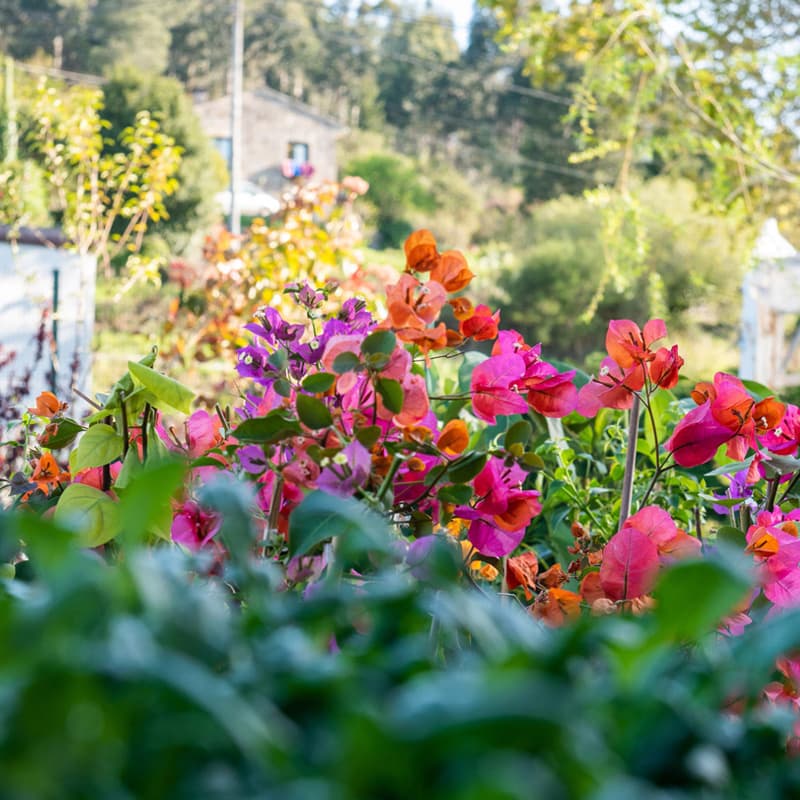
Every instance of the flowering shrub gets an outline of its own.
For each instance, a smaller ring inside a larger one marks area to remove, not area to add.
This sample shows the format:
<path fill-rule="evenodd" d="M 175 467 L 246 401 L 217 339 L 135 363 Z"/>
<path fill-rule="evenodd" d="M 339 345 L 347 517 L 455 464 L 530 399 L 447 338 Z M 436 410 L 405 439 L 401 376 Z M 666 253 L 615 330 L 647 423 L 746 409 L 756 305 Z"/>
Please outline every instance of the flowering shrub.
<path fill-rule="evenodd" d="M 430 231 L 418 231 L 405 242 L 406 271 L 386 287 L 385 315 L 375 316 L 357 296 L 334 303 L 331 287 L 290 281 L 283 290 L 297 309 L 291 316 L 268 304 L 244 327 L 251 341 L 238 350 L 236 370 L 247 386 L 238 409 L 191 410 L 192 392 L 155 369 L 155 352 L 130 367 L 86 421 L 71 420 L 59 399 L 45 392 L 23 418 L 29 461 L 26 471 L 4 479 L 18 506 L 53 514 L 56 524 L 77 530 L 80 544 L 112 554 L 137 532 L 197 554 L 206 575 L 224 575 L 234 595 L 252 556 L 281 569 L 279 590 L 301 589 L 306 597 L 335 580 L 363 585 L 388 564 L 427 585 L 458 576 L 468 585 L 510 594 L 535 617 L 554 627 L 586 615 L 641 614 L 663 605 L 671 609 L 659 636 L 692 641 L 717 628 L 728 637 L 800 603 L 798 410 L 769 396 L 765 389 L 721 372 L 680 401 L 673 395 L 684 363 L 675 346 L 658 346 L 668 335 L 663 321 L 612 320 L 606 338 L 607 357 L 593 378 L 545 359 L 541 347 L 502 327 L 501 312 L 473 304 L 463 293 L 473 276 L 461 252 L 440 252 Z M 250 489 L 245 546 L 223 536 L 227 509 L 212 502 L 214 482 L 233 476 Z M 779 684 L 766 692 L 773 703 L 796 707 L 798 665 L 786 651 Z M 753 584 L 724 570 L 731 548 L 753 566 Z M 153 481 L 170 502 L 146 503 Z M 53 454 L 78 441 L 65 465 Z M 704 473 L 699 468 L 717 458 L 721 466 Z M 390 524 L 390 539 L 375 534 Z"/>
<path fill-rule="evenodd" d="M 179 295 L 172 300 L 164 327 L 165 357 L 187 364 L 219 357 L 231 359 L 241 338 L 242 328 L 258 305 L 270 305 L 286 316 L 295 313 L 297 309 L 282 292 L 284 285 L 314 276 L 316 283 L 337 285 L 336 296 L 341 298 L 354 291 L 371 301 L 384 277 L 376 270 L 364 266 L 360 253 L 361 231 L 358 215 L 353 212 L 354 201 L 369 188 L 358 178 L 346 178 L 339 184 L 299 185 L 283 197 L 281 209 L 267 220 L 256 218 L 238 239 L 221 227 L 206 238 L 200 265 L 177 259 L 169 265 L 170 279 L 179 286 Z"/>

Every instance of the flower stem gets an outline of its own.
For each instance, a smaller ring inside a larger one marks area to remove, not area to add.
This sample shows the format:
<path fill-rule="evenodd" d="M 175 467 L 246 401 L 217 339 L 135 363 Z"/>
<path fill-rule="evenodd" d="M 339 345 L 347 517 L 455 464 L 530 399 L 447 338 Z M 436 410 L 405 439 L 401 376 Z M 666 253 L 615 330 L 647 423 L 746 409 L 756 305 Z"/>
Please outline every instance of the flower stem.
<path fill-rule="evenodd" d="M 376 498 L 380 502 L 386 494 L 391 485 L 394 478 L 403 460 L 398 454 L 394 454 L 392 463 L 377 492 Z"/>
<path fill-rule="evenodd" d="M 768 481 L 768 492 L 766 502 L 766 510 L 771 512 L 774 508 L 775 502 L 780 481 L 780 480 L 777 476 L 775 479 Z"/>
<path fill-rule="evenodd" d="M 630 514 L 634 481 L 639 423 L 640 401 L 638 395 L 634 394 L 630 414 L 627 452 L 621 497 L 619 529 L 623 524 Z"/>

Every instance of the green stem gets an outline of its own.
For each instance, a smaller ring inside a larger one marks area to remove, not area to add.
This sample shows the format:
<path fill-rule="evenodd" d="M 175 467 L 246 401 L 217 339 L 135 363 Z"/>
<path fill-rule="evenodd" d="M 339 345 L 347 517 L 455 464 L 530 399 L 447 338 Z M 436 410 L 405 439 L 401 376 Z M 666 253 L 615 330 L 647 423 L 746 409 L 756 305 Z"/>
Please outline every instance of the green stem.
<path fill-rule="evenodd" d="M 778 502 L 779 506 L 784 501 L 789 494 L 795 487 L 800 479 L 800 471 L 797 471 L 793 477 L 782 494 L 780 499 Z"/>
<path fill-rule="evenodd" d="M 779 483 L 779 478 L 776 478 L 767 482 L 769 487 L 766 502 L 766 510 L 771 511 L 774 509 L 775 501 L 777 494 Z"/>
<path fill-rule="evenodd" d="M 621 498 L 619 525 L 620 530 L 630 513 L 635 473 L 635 468 L 639 423 L 640 401 L 639 396 L 634 393 L 630 414 L 627 451 Z"/>
<path fill-rule="evenodd" d="M 145 463 L 147 459 L 148 445 L 148 429 L 151 407 L 149 403 L 146 403 L 142 414 L 142 462 Z"/>
<path fill-rule="evenodd" d="M 123 392 L 120 397 L 120 403 L 123 439 L 123 460 L 126 458 L 129 447 L 129 430 L 126 405 L 125 404 L 125 396 Z"/>
<path fill-rule="evenodd" d="M 260 554 L 263 559 L 266 555 L 268 546 L 273 534 L 277 529 L 281 497 L 284 481 L 282 474 L 276 472 L 275 476 L 270 501 L 270 506 L 267 526 L 263 536 Z"/>
<path fill-rule="evenodd" d="M 383 499 L 391 485 L 394 478 L 403 460 L 398 454 L 395 454 L 389 469 L 380 486 L 376 495 L 376 499 L 379 501 L 383 500 Z"/>

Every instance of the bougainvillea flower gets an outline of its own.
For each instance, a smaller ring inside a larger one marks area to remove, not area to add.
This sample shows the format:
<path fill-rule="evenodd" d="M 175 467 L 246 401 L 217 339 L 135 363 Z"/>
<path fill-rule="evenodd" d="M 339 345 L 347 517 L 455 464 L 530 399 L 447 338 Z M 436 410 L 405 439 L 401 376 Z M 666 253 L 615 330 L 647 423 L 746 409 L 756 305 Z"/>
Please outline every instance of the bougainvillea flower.
<path fill-rule="evenodd" d="M 748 393 L 741 381 L 734 376 L 720 372 L 715 375 L 713 384 L 699 384 L 692 393 L 693 400 L 703 403 L 686 415 L 678 424 L 665 446 L 674 456 L 678 465 L 690 467 L 704 463 L 714 457 L 717 449 L 721 444 L 726 444 L 728 457 L 738 460 L 743 459 L 750 447 L 757 448 L 757 435 L 763 435 L 777 427 L 785 413 L 785 406 L 772 397 L 756 402 Z"/>
<path fill-rule="evenodd" d="M 760 444 L 771 452 L 781 455 L 793 455 L 800 444 L 800 409 L 795 405 L 787 403 L 784 415 L 779 424 L 773 429 L 767 431 L 759 437 Z"/>
<path fill-rule="evenodd" d="M 532 348 L 524 340 L 523 336 L 515 330 L 511 329 L 506 329 L 499 332 L 491 351 L 491 356 L 501 355 L 524 354 L 531 350 L 535 351 L 534 355 L 538 358 L 541 350 L 540 344 Z"/>
<path fill-rule="evenodd" d="M 236 456 L 244 471 L 252 475 L 260 475 L 265 472 L 269 464 L 269 459 L 265 453 L 263 446 L 255 444 L 239 446 L 236 451 Z"/>
<path fill-rule="evenodd" d="M 652 360 L 655 356 L 651 349 L 652 343 L 666 336 L 667 330 L 664 321 L 659 319 L 654 319 L 646 323 L 643 332 L 636 323 L 630 320 L 612 320 L 609 324 L 606 337 L 606 346 L 608 354 L 621 368 L 625 369 L 641 363 Z"/>
<path fill-rule="evenodd" d="M 443 286 L 447 292 L 456 292 L 465 288 L 471 281 L 474 275 L 468 267 L 465 257 L 460 251 L 450 250 L 442 253 L 438 261 L 430 272 L 430 278 Z"/>
<path fill-rule="evenodd" d="M 603 561 L 600 568 L 600 584 L 606 596 L 615 601 L 632 599 L 648 593 L 652 589 L 660 564 L 658 549 L 655 543 L 643 532 L 631 527 L 624 527 L 609 540 L 603 551 Z"/>
<path fill-rule="evenodd" d="M 45 495 L 49 493 L 51 489 L 57 487 L 59 484 L 69 480 L 69 472 L 63 471 L 51 453 L 45 452 L 35 463 L 33 472 L 30 479 Z"/>
<path fill-rule="evenodd" d="M 685 360 L 679 355 L 677 344 L 670 348 L 659 348 L 648 367 L 648 372 L 652 384 L 664 389 L 671 389 L 676 385 L 679 379 L 679 371 Z"/>
<path fill-rule="evenodd" d="M 69 406 L 67 403 L 59 401 L 54 393 L 47 391 L 43 391 L 37 396 L 34 408 L 28 408 L 29 412 L 38 416 L 51 419 Z"/>
<path fill-rule="evenodd" d="M 462 557 L 469 569 L 479 577 L 489 581 L 493 581 L 498 577 L 499 573 L 498 569 L 492 565 L 482 561 L 474 557 L 475 553 L 474 546 L 467 540 L 463 540 L 458 543 L 461 545 Z"/>
<path fill-rule="evenodd" d="M 187 450 L 188 455 L 193 458 L 197 458 L 213 448 L 218 446 L 223 442 L 222 423 L 217 415 L 211 415 L 206 409 L 199 409 L 191 414 L 185 422 L 185 427 Z"/>
<path fill-rule="evenodd" d="M 541 511 L 538 491 L 520 489 L 526 474 L 517 464 L 507 468 L 501 459 L 492 457 L 473 481 L 475 495 L 480 498 L 474 506 L 458 506 L 454 512 L 456 516 L 472 520 L 467 536 L 480 552 L 486 555 L 501 556 L 511 553 L 521 541 L 531 519 Z"/>
<path fill-rule="evenodd" d="M 424 480 L 433 466 L 440 463 L 440 457 L 424 454 L 403 463 L 396 475 L 394 483 L 394 494 L 395 502 L 411 504 L 418 502 L 423 495 L 428 495 L 429 487 L 425 485 Z"/>
<path fill-rule="evenodd" d="M 593 571 L 584 576 L 580 584 L 579 591 L 585 602 L 591 606 L 598 600 L 607 599 L 602 587 L 599 571 Z"/>
<path fill-rule="evenodd" d="M 453 345 L 448 335 L 449 332 L 443 322 L 432 328 L 416 329 L 418 328 L 402 328 L 396 330 L 397 338 L 405 342 L 416 345 L 422 353 L 427 355 L 431 350 L 438 350 Z"/>
<path fill-rule="evenodd" d="M 701 548 L 701 542 L 696 538 L 679 529 L 670 515 L 665 509 L 652 505 L 643 508 L 623 522 L 623 528 L 634 528 L 645 534 L 656 546 L 662 562 L 668 562 L 674 559 L 699 555 Z"/>
<path fill-rule="evenodd" d="M 460 322 L 459 329 L 462 335 L 466 338 L 471 338 L 475 341 L 484 341 L 491 340 L 497 337 L 500 314 L 499 310 L 492 313 L 488 306 L 482 304 L 475 307 L 472 315 Z"/>
<path fill-rule="evenodd" d="M 358 440 L 354 439 L 331 459 L 331 463 L 323 468 L 317 480 L 317 488 L 325 492 L 342 497 L 352 497 L 356 490 L 364 486 L 370 475 L 372 460 L 369 452 Z"/>
<path fill-rule="evenodd" d="M 716 373 L 714 380 L 716 395 L 710 402 L 712 414 L 717 421 L 729 429 L 733 435 L 728 443 L 727 450 L 729 457 L 739 460 L 743 459 L 749 447 L 757 447 L 756 434 L 762 434 L 776 427 L 784 417 L 785 406 L 774 398 L 769 397 L 757 402 L 750 396 L 740 380 L 734 376 L 724 373 Z"/>
<path fill-rule="evenodd" d="M 527 366 L 523 379 L 516 383 L 516 387 L 521 390 L 525 390 L 527 401 L 534 410 L 547 417 L 564 417 L 575 409 L 577 401 L 577 390 L 573 382 L 576 371 L 572 370 L 567 372 L 561 373 L 552 365 L 544 361 L 537 359 Z"/>
<path fill-rule="evenodd" d="M 333 365 L 337 357 L 344 353 L 352 353 L 360 358 L 360 348 L 365 336 L 361 334 L 333 335 L 328 341 L 321 358 L 321 364 L 325 372 L 335 373 Z M 336 382 L 336 388 L 339 393 L 344 394 L 351 390 L 359 380 L 358 374 L 353 369 L 338 375 Z"/>
<path fill-rule="evenodd" d="M 465 320 L 474 314 L 474 304 L 466 297 L 459 297 L 448 300 L 448 304 L 452 307 L 455 319 L 459 321 Z"/>
<path fill-rule="evenodd" d="M 800 538 L 798 538 L 795 518 L 800 515 L 796 510 L 785 516 L 780 511 L 772 512 L 762 512 L 758 514 L 756 523 L 749 528 L 746 537 L 748 543 L 747 551 L 752 553 L 761 566 L 759 577 L 764 595 L 777 607 L 797 606 L 800 602 Z"/>
<path fill-rule="evenodd" d="M 77 473 L 72 480 L 73 483 L 79 483 L 90 486 L 99 490 L 103 490 L 103 484 L 104 478 L 103 473 L 104 469 L 102 466 L 85 469 Z M 122 469 L 122 463 L 118 460 L 109 465 L 109 472 L 112 483 L 115 481 Z"/>
<path fill-rule="evenodd" d="M 209 543 L 219 531 L 221 523 L 221 517 L 216 513 L 202 509 L 198 504 L 192 501 L 186 501 L 174 516 L 171 528 L 171 534 L 172 540 L 183 545 L 191 550 L 198 550 Z"/>
<path fill-rule="evenodd" d="M 580 595 L 571 591 L 558 588 L 553 588 L 539 594 L 532 609 L 533 616 L 550 626 L 555 627 L 561 626 L 569 619 L 579 616 L 581 612 L 582 599 Z"/>
<path fill-rule="evenodd" d="M 249 323 L 243 328 L 254 334 L 272 346 L 282 343 L 284 344 L 299 341 L 305 330 L 303 325 L 288 323 L 275 308 L 264 306 L 254 315 L 259 323 Z"/>
<path fill-rule="evenodd" d="M 459 455 L 465 451 L 469 443 L 469 433 L 465 422 L 459 419 L 449 420 L 442 430 L 437 440 L 437 445 L 441 451 L 447 455 L 452 456 Z"/>
<path fill-rule="evenodd" d="M 502 557 L 512 552 L 518 547 L 525 535 L 525 528 L 515 531 L 503 530 L 479 517 L 472 520 L 468 532 L 468 539 L 475 547 L 478 552 L 486 556 Z"/>
<path fill-rule="evenodd" d="M 601 408 L 627 409 L 631 407 L 633 402 L 633 392 L 641 390 L 644 384 L 644 371 L 639 363 L 623 370 L 612 358 L 606 358 L 602 361 L 598 375 L 582 387 L 578 393 L 576 407 L 577 412 L 586 417 L 594 417 Z"/>
<path fill-rule="evenodd" d="M 403 391 L 403 401 L 401 411 L 392 417 L 382 417 L 393 419 L 396 425 L 401 426 L 415 425 L 421 421 L 427 414 L 430 408 L 430 402 L 424 377 L 414 373 L 408 373 L 401 383 Z M 382 398 L 378 397 L 379 415 L 383 406 Z"/>
<path fill-rule="evenodd" d="M 470 386 L 473 410 L 477 417 L 492 424 L 496 421 L 497 415 L 508 415 L 528 412 L 528 402 L 511 386 L 524 377 L 525 363 L 520 355 L 501 355 L 490 357 L 478 365 L 473 371 Z"/>
<path fill-rule="evenodd" d="M 406 257 L 406 267 L 407 271 L 429 272 L 436 266 L 439 256 L 434 235 L 428 229 L 420 229 L 410 234 L 404 244 L 404 250 Z"/>
<path fill-rule="evenodd" d="M 676 426 L 672 435 L 665 444 L 666 450 L 672 453 L 676 463 L 681 466 L 692 467 L 705 463 L 713 458 L 720 446 L 732 438 L 729 429 L 717 422 L 711 411 L 710 403 L 708 401 L 689 412 Z"/>
<path fill-rule="evenodd" d="M 402 274 L 396 284 L 388 286 L 386 290 L 389 319 L 392 329 L 413 328 L 423 329 L 437 318 L 446 300 L 445 288 L 434 280 L 423 284 L 411 274 Z"/>
<path fill-rule="evenodd" d="M 533 596 L 531 591 L 536 589 L 536 579 L 539 567 L 537 555 L 533 552 L 529 551 L 510 558 L 506 561 L 506 582 L 509 590 L 522 586 L 526 599 L 530 600 Z"/>

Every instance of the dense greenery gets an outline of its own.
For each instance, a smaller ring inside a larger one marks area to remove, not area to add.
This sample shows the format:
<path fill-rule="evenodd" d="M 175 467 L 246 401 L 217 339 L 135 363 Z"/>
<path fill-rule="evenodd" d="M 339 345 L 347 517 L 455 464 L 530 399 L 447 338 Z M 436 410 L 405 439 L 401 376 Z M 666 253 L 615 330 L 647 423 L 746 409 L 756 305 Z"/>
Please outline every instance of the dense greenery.
<path fill-rule="evenodd" d="M 736 640 L 705 638 L 699 607 L 727 602 L 741 584 L 741 573 L 721 562 L 678 567 L 664 576 L 661 591 L 671 602 L 649 617 L 588 619 L 561 630 L 542 629 L 510 602 L 453 585 L 446 560 L 426 585 L 388 568 L 370 579 L 323 584 L 305 597 L 275 591 L 277 579 L 268 563 L 251 561 L 247 501 L 230 487 L 218 487 L 207 496 L 227 514 L 222 536 L 233 557 L 223 576 L 204 576 L 203 559 L 168 550 L 145 551 L 135 543 L 141 532 L 133 523 L 119 558 L 76 549 L 72 535 L 39 518 L 0 516 L 0 542 L 7 557 L 24 537 L 30 557 L 0 590 L 0 644 L 5 654 L 0 672 L 5 720 L 0 739 L 5 792 L 21 800 L 82 797 L 211 798 L 254 796 L 357 798 L 529 799 L 532 790 L 552 798 L 660 797 L 681 798 L 778 798 L 800 789 L 798 762 L 782 756 L 790 718 L 756 702 L 777 654 L 800 645 L 797 614 L 777 618 Z M 172 486 L 163 470 L 138 479 L 149 503 L 164 503 Z M 675 648 L 672 632 L 677 624 L 694 646 Z M 384 560 L 377 530 L 369 548 L 373 562 Z"/>
<path fill-rule="evenodd" d="M 511 233 L 512 245 L 519 255 L 509 265 L 496 267 L 491 274 L 491 284 L 484 289 L 502 309 L 506 323 L 551 344 L 552 351 L 562 357 L 582 360 L 601 342 L 607 319 L 665 315 L 677 329 L 701 327 L 735 341 L 738 321 L 730 313 L 739 303 L 740 280 L 748 265 L 739 258 L 747 239 L 735 218 L 724 219 L 696 211 L 696 196 L 691 183 L 658 178 L 640 186 L 635 221 L 645 231 L 637 245 L 647 249 L 642 266 L 637 268 L 638 252 L 605 252 L 606 261 L 616 259 L 616 271 L 610 276 L 603 270 L 603 221 L 592 199 L 566 197 L 535 207 L 528 222 Z M 578 310 L 574 315 L 563 314 L 566 307 Z M 704 313 L 695 320 L 694 313 L 701 306 Z"/>
<path fill-rule="evenodd" d="M 103 87 L 103 116 L 109 123 L 109 134 L 114 137 L 133 124 L 139 111 L 146 108 L 159 123 L 161 130 L 173 139 L 181 151 L 181 163 L 176 175 L 178 185 L 176 193 L 164 203 L 169 217 L 157 228 L 158 243 L 152 235 L 147 242 L 150 249 L 160 248 L 165 256 L 185 251 L 191 235 L 206 230 L 221 214 L 214 201 L 214 195 L 226 186 L 227 177 L 226 165 L 203 131 L 189 99 L 180 83 L 174 79 L 135 71 L 129 68 L 116 71 Z"/>

